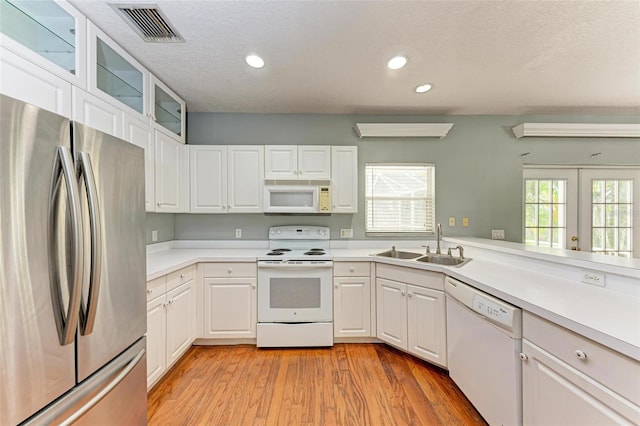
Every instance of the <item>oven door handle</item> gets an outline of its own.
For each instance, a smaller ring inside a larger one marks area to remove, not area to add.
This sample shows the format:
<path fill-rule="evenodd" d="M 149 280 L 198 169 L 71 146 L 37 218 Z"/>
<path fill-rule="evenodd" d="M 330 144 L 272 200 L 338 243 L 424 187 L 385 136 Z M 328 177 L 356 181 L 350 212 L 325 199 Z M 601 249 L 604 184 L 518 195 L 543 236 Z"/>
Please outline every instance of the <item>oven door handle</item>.
<path fill-rule="evenodd" d="M 286 262 L 274 264 L 270 263 L 265 263 L 265 264 L 258 262 L 257 266 L 259 269 L 264 268 L 278 268 L 282 269 L 283 268 L 287 269 L 292 268 L 333 268 L 333 261 L 329 261 L 326 263 L 319 264 L 317 263 L 286 263 Z"/>

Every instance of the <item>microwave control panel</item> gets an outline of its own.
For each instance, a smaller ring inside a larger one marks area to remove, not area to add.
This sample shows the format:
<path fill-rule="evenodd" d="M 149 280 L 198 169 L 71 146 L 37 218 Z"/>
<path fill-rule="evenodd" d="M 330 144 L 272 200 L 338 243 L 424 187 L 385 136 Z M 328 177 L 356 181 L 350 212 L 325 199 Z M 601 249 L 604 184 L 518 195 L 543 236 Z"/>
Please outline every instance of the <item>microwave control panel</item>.
<path fill-rule="evenodd" d="M 318 203 L 318 212 L 331 212 L 331 194 L 329 186 L 319 186 Z"/>

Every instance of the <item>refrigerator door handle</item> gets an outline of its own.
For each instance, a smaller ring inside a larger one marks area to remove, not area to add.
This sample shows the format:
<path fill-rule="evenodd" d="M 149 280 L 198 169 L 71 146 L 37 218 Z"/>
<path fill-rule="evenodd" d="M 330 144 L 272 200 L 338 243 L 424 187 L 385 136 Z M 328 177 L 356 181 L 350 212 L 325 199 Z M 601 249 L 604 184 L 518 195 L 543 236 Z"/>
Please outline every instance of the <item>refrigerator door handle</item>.
<path fill-rule="evenodd" d="M 84 263 L 83 252 L 82 219 L 80 197 L 71 153 L 68 147 L 59 146 L 56 151 L 49 197 L 49 222 L 48 227 L 49 237 L 49 253 L 51 265 L 50 272 L 50 284 L 55 320 L 61 345 L 66 345 L 74 342 L 82 296 L 82 280 Z M 63 176 L 67 191 L 68 210 L 72 230 L 71 235 L 72 268 L 71 284 L 69 288 L 69 299 L 66 314 L 63 305 L 61 275 L 57 261 L 52 258 L 56 250 L 56 226 L 58 222 L 58 210 L 56 201 L 59 194 L 61 182 Z"/>
<path fill-rule="evenodd" d="M 69 417 L 64 420 L 60 425 L 63 426 L 71 425 L 93 407 L 98 404 L 101 400 L 123 381 L 127 376 L 136 366 L 144 356 L 146 352 L 146 349 L 142 349 L 118 374 L 114 379 L 105 386 L 86 403 L 76 411 Z"/>
<path fill-rule="evenodd" d="M 101 230 L 100 209 L 98 199 L 98 193 L 90 157 L 87 152 L 80 152 L 79 156 L 80 178 L 84 180 L 87 196 L 89 211 L 91 242 L 91 267 L 89 279 L 88 295 L 86 309 L 82 299 L 80 310 L 80 331 L 82 335 L 88 335 L 92 333 L 96 315 L 100 285 L 102 261 L 102 241 Z"/>

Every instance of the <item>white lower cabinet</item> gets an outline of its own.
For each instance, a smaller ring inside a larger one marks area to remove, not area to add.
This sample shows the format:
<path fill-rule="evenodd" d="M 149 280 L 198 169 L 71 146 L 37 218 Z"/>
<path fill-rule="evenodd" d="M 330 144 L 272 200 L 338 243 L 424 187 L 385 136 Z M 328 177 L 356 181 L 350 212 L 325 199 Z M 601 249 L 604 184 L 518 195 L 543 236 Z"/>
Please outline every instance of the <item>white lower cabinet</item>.
<path fill-rule="evenodd" d="M 204 287 L 203 328 L 202 338 L 255 338 L 257 322 L 257 292 L 256 263 L 209 263 L 204 265 L 203 282 Z"/>
<path fill-rule="evenodd" d="M 523 320 L 523 351 L 521 355 L 523 362 L 522 374 L 523 398 L 523 425 L 579 424 L 579 425 L 626 424 L 640 424 L 640 363 L 561 327 L 524 311 Z"/>
<path fill-rule="evenodd" d="M 370 262 L 335 262 L 334 267 L 334 337 L 371 337 L 371 289 Z"/>
<path fill-rule="evenodd" d="M 395 266 L 378 264 L 376 268 L 377 328 L 377 337 L 388 343 L 423 359 L 443 367 L 447 367 L 446 338 L 446 326 L 444 284 L 444 275 L 439 273 Z"/>
<path fill-rule="evenodd" d="M 195 274 L 195 266 L 190 266 L 147 283 L 147 388 L 150 389 L 164 374 L 187 350 L 195 339 L 196 335 L 196 291 L 194 278 Z"/>

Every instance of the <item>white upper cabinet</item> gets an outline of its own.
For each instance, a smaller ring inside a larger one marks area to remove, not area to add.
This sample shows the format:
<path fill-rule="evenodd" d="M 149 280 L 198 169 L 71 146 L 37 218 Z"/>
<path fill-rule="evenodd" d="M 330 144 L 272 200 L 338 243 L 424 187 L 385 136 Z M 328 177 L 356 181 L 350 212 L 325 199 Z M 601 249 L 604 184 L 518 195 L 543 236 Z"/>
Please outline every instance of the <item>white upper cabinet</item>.
<path fill-rule="evenodd" d="M 129 110 L 142 116 L 148 114 L 148 98 L 147 93 L 149 74 L 145 68 L 123 49 L 114 42 L 102 31 L 89 21 L 88 26 L 88 62 L 89 66 L 88 77 L 88 91 L 93 94 L 109 102 L 117 101 L 117 105 L 125 110 Z"/>
<path fill-rule="evenodd" d="M 331 146 L 313 146 L 277 145 L 267 145 L 265 148 L 265 179 L 275 180 L 279 179 L 284 180 L 327 180 L 331 178 Z"/>
<path fill-rule="evenodd" d="M 216 145 L 189 145 L 190 159 L 190 213 L 226 213 L 227 207 L 227 147 Z"/>
<path fill-rule="evenodd" d="M 72 109 L 72 86 L 69 82 L 14 53 L 0 46 L 0 66 L 2 70 L 0 74 L 0 93 L 66 117 L 71 119 Z"/>
<path fill-rule="evenodd" d="M 264 146 L 248 145 L 240 145 L 236 146 L 228 146 L 228 213 L 262 213 L 264 210 L 263 202 L 264 180 Z"/>
<path fill-rule="evenodd" d="M 171 132 L 181 143 L 185 143 L 186 125 L 186 103 L 167 86 L 151 74 L 151 87 L 150 94 L 151 116 L 152 120 L 159 126 L 167 131 Z"/>
<path fill-rule="evenodd" d="M 72 87 L 73 100 L 72 111 L 72 119 L 79 122 L 108 134 L 121 138 L 123 138 L 123 126 L 124 114 L 119 108 L 79 88 Z"/>
<path fill-rule="evenodd" d="M 30 1 L 26 0 L 1 0 L 0 5 L 0 45 L 12 51 L 26 59 L 30 62 L 52 73 L 77 87 L 86 88 L 86 18 L 66 2 L 51 0 Z"/>
<path fill-rule="evenodd" d="M 358 158 L 356 146 L 331 146 L 332 176 L 331 175 L 332 190 L 332 213 L 356 213 L 358 210 Z"/>
<path fill-rule="evenodd" d="M 144 149 L 145 153 L 145 207 L 146 211 L 155 211 L 155 157 L 154 138 L 153 131 L 148 121 L 138 120 L 136 115 L 124 113 L 124 139 L 129 142 Z"/>
<path fill-rule="evenodd" d="M 155 132 L 155 190 L 156 212 L 179 213 L 188 211 L 189 205 L 189 157 L 188 146 L 181 144 L 172 137 L 156 129 Z"/>

